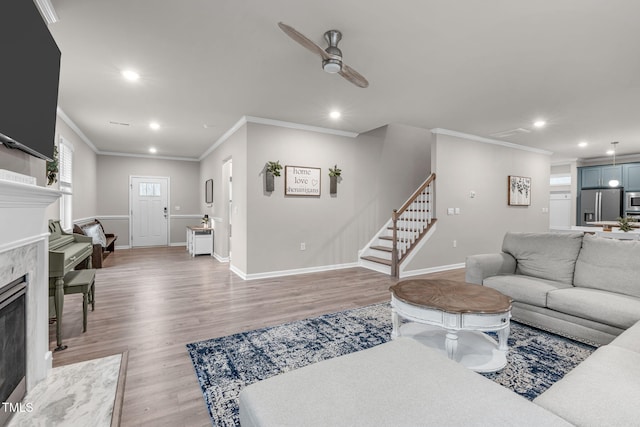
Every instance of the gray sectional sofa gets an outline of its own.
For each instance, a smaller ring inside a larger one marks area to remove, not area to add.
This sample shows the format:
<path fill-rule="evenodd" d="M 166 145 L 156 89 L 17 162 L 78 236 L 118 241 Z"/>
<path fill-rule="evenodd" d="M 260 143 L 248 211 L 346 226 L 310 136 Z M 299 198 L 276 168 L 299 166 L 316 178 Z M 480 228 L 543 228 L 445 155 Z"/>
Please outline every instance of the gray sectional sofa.
<path fill-rule="evenodd" d="M 466 281 L 491 287 L 514 299 L 512 313 L 513 319 L 528 324 L 585 342 L 597 345 L 607 344 L 623 331 L 640 320 L 640 242 L 599 237 L 581 233 L 509 233 L 505 234 L 501 253 L 473 255 L 466 259 Z"/>
<path fill-rule="evenodd" d="M 449 359 L 441 353 L 407 337 L 401 337 L 376 347 L 317 363 L 252 384 L 242 390 L 239 397 L 240 419 L 242 427 L 327 426 L 391 426 L 395 427 L 412 426 L 572 426 L 615 427 L 640 426 L 640 321 L 623 333 L 608 345 L 601 347 L 569 373 L 534 400 L 530 401 Z"/>
<path fill-rule="evenodd" d="M 498 426 L 640 426 L 640 242 L 618 241 L 578 234 L 535 234 L 507 233 L 501 254 L 469 256 L 467 281 L 486 284 L 513 297 L 516 319 L 590 342 L 607 343 L 533 401 L 528 401 L 513 392 L 449 359 L 441 353 L 407 337 L 401 337 L 376 347 L 317 363 L 252 384 L 242 390 L 239 397 L 240 420 L 242 427 L 293 426 Z"/>

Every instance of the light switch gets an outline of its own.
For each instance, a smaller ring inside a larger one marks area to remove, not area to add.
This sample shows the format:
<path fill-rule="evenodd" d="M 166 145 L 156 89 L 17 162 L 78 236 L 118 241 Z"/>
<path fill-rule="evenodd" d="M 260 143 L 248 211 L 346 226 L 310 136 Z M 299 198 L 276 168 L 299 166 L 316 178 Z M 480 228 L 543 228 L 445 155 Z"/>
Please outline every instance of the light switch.
<path fill-rule="evenodd" d="M 455 208 L 455 209 L 454 211 L 455 215 L 460 215 L 460 208 Z"/>
<path fill-rule="evenodd" d="M 448 208 L 447 211 L 447 215 L 454 215 L 454 208 Z"/>

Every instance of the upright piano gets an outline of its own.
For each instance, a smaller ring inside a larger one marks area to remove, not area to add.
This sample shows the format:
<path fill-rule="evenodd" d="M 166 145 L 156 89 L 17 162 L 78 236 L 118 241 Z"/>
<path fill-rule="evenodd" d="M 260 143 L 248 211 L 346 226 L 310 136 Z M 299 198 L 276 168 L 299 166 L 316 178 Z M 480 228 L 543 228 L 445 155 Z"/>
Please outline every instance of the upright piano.
<path fill-rule="evenodd" d="M 62 228 L 58 220 L 49 220 L 49 283 L 55 285 L 55 295 L 54 300 L 57 319 L 56 324 L 56 336 L 57 344 L 56 351 L 63 350 L 68 346 L 62 346 L 62 318 L 64 302 L 64 276 L 87 258 L 89 259 L 89 269 L 91 266 L 91 256 L 93 251 L 92 238 L 90 237 L 77 234 L 66 233 Z"/>

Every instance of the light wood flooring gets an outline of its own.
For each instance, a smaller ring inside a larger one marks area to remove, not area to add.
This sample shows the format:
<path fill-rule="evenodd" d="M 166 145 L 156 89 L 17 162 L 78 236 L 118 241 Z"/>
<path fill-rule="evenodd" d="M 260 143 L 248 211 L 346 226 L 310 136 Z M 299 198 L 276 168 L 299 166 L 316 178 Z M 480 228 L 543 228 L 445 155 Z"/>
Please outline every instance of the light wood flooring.
<path fill-rule="evenodd" d="M 102 269 L 96 271 L 96 310 L 89 313 L 88 330 L 82 334 L 82 302 L 80 294 L 65 296 L 63 324 L 64 343 L 69 349 L 54 353 L 54 367 L 128 351 L 129 358 L 122 414 L 122 426 L 212 426 L 204 402 L 185 344 L 197 341 L 390 300 L 388 287 L 396 282 L 388 276 L 365 269 L 356 268 L 268 279 L 244 281 L 229 271 L 229 265 L 207 256 L 190 257 L 183 246 L 139 249 L 118 250 L 107 258 Z M 464 280 L 464 270 L 454 270 L 425 276 Z M 55 325 L 50 325 L 50 349 L 55 348 Z"/>

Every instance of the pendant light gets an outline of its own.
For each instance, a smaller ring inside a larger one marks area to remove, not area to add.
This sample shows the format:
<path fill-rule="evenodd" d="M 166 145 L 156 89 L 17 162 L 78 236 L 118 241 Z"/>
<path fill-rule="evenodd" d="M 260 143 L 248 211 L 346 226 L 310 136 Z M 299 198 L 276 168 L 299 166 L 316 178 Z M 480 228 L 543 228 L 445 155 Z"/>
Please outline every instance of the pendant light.
<path fill-rule="evenodd" d="M 610 180 L 609 179 L 608 185 L 611 187 L 618 187 L 619 183 L 620 182 L 616 179 L 614 178 Z M 613 166 L 615 166 L 615 161 L 616 151 L 615 149 L 618 142 L 612 142 L 613 160 Z"/>

